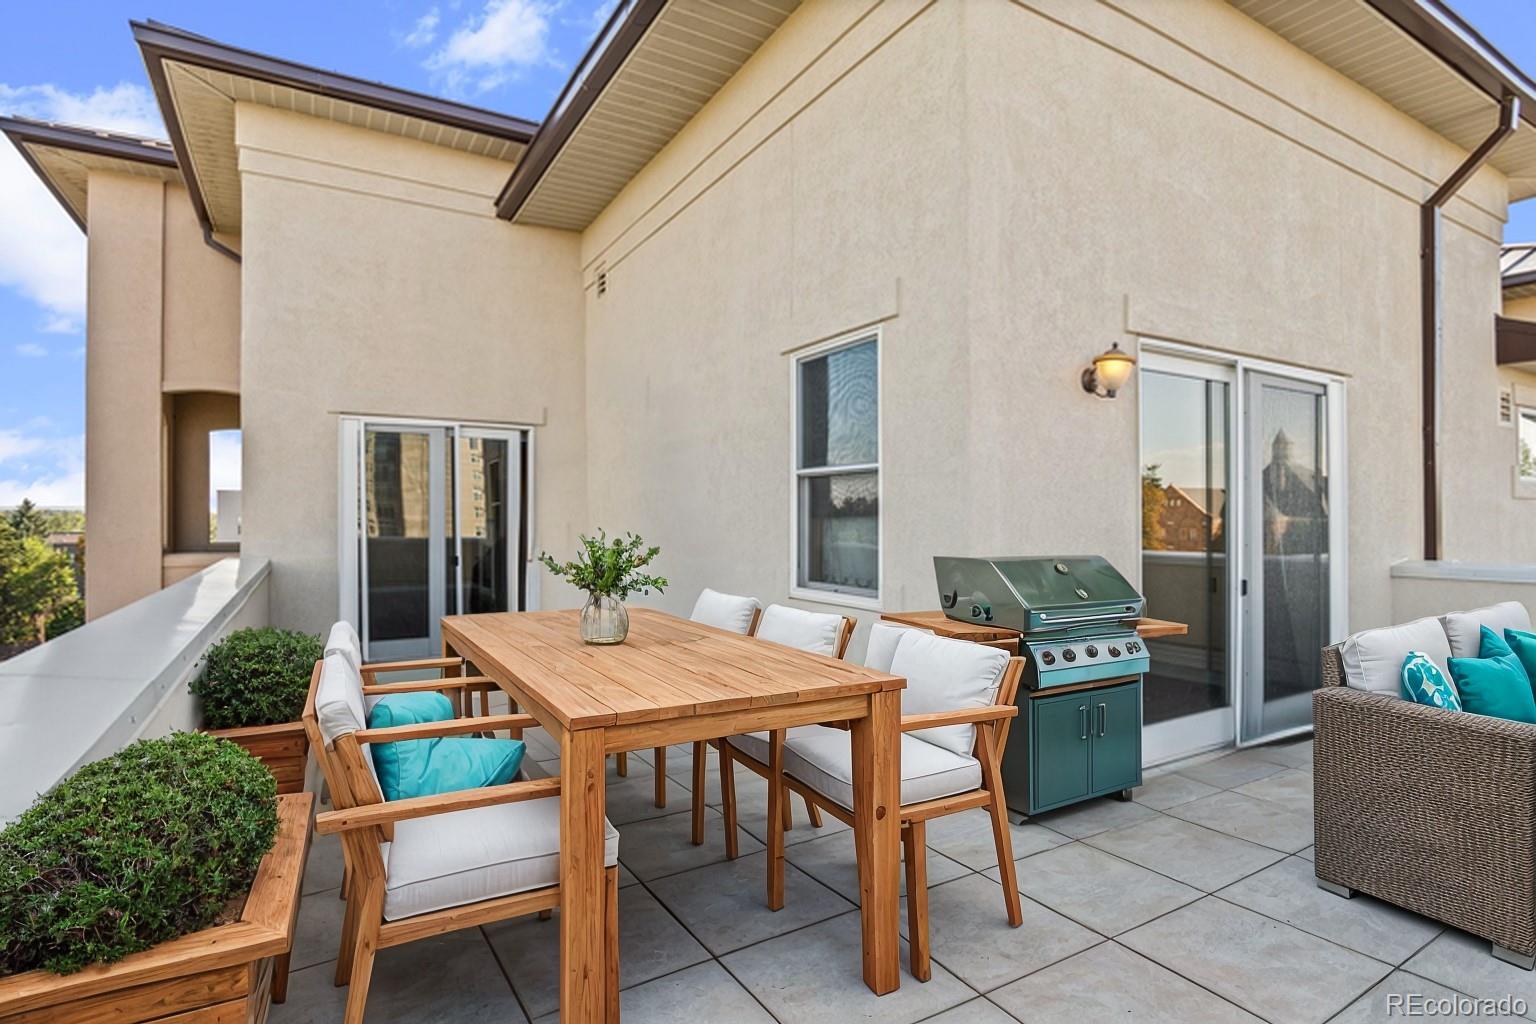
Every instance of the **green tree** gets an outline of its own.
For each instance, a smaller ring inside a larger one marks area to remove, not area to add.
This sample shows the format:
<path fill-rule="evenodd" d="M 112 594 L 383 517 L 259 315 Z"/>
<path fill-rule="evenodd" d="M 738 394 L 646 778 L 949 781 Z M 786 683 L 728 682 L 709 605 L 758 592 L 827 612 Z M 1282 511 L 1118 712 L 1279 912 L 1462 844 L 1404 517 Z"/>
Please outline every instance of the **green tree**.
<path fill-rule="evenodd" d="M 1167 500 L 1165 486 L 1160 474 L 1160 465 L 1153 464 L 1145 467 L 1142 474 L 1142 546 L 1144 550 L 1164 550 L 1167 546 L 1162 519 Z"/>
<path fill-rule="evenodd" d="M 50 526 L 50 515 L 37 506 L 29 499 L 23 498 L 21 502 L 9 512 L 7 517 L 9 524 L 16 533 L 25 538 L 30 537 L 41 539 L 46 537 Z"/>
<path fill-rule="evenodd" d="M 26 647 L 44 641 L 49 619 L 79 598 L 69 559 L 49 547 L 40 537 L 23 535 L 8 520 L 0 521 L 0 645 Z"/>

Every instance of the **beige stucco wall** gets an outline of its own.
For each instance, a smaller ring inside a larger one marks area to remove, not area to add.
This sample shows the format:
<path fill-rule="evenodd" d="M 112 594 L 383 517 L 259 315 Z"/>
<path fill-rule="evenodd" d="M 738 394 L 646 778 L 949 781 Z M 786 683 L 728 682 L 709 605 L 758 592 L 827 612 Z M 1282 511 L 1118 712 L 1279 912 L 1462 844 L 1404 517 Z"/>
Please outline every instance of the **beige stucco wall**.
<path fill-rule="evenodd" d="M 1531 321 L 1536 321 L 1536 295 L 1504 300 L 1502 314 L 1510 318 Z"/>
<path fill-rule="evenodd" d="M 240 264 L 207 244 L 185 189 L 179 185 L 168 185 L 165 207 L 164 262 L 167 285 L 164 298 L 163 354 L 164 389 L 169 392 L 239 392 L 240 332 Z"/>
<path fill-rule="evenodd" d="M 494 217 L 492 200 L 510 171 L 506 163 L 244 103 L 237 108 L 243 207 L 243 480 L 242 555 L 271 558 L 273 624 L 319 631 L 338 616 L 337 524 L 339 416 L 353 414 L 535 425 L 535 547 L 564 547 L 584 524 L 585 444 L 582 324 L 577 238 L 570 233 L 513 226 Z"/>
<path fill-rule="evenodd" d="M 170 538 L 172 551 L 184 553 L 211 550 L 209 503 L 210 481 L 210 432 L 240 429 L 240 400 L 238 395 L 213 392 L 188 392 L 172 395 L 169 405 L 171 449 L 170 454 L 171 477 Z"/>
<path fill-rule="evenodd" d="M 1217 0 L 1156 5 L 1070 1 L 808 2 L 584 233 L 591 520 L 660 542 L 674 590 L 659 603 L 684 612 L 702 585 L 784 599 L 790 587 L 790 350 L 871 322 L 882 324 L 883 606 L 931 606 L 933 553 L 1098 552 L 1139 576 L 1138 397 L 1134 384 L 1112 403 L 1085 396 L 1076 382 L 1082 366 L 1114 340 L 1130 348 L 1144 335 L 1307 367 L 1347 378 L 1350 624 L 1363 627 L 1391 619 L 1390 563 L 1419 555 L 1417 204 L 1464 155 L 1448 143 Z M 1480 173 L 1446 211 L 1445 554 L 1456 559 L 1536 562 L 1536 505 L 1510 496 L 1506 431 L 1496 425 L 1492 334 L 1504 181 L 1494 170 Z M 589 285 L 600 267 L 609 281 L 603 298 Z"/>

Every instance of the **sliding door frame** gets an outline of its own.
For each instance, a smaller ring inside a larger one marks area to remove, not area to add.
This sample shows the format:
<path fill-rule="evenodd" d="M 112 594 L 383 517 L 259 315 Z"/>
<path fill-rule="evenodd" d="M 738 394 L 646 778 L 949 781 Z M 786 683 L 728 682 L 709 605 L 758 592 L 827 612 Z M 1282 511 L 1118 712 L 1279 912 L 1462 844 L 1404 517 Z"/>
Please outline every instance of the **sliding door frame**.
<path fill-rule="evenodd" d="M 1249 664 L 1249 641 L 1241 582 L 1250 564 L 1247 494 L 1248 478 L 1247 397 L 1249 374 L 1286 378 L 1324 388 L 1329 470 L 1329 643 L 1336 643 L 1348 635 L 1349 616 L 1347 388 L 1343 375 L 1143 335 L 1138 339 L 1142 367 L 1156 370 L 1162 356 L 1174 364 L 1194 362 L 1230 367 L 1235 379 L 1230 413 L 1233 431 L 1227 522 L 1243 524 L 1228 540 L 1229 578 L 1233 579 L 1229 613 L 1229 657 L 1235 673 L 1231 678 L 1233 735 L 1239 748 L 1309 732 L 1311 724 L 1243 740 L 1241 728 L 1248 700 L 1246 671 Z M 1138 414 L 1138 452 L 1140 423 Z"/>

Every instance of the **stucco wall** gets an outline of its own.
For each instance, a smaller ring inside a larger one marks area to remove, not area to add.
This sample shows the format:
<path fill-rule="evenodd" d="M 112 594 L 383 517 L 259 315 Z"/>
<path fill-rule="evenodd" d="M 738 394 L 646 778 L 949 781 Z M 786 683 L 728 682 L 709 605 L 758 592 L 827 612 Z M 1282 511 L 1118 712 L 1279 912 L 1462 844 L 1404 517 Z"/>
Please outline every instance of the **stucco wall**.
<path fill-rule="evenodd" d="M 1502 315 L 1511 318 L 1532 321 L 1536 321 L 1536 296 L 1529 296 L 1521 298 L 1511 299 L 1504 301 Z"/>
<path fill-rule="evenodd" d="M 173 395 L 169 404 L 171 453 L 171 550 L 184 553 L 211 550 L 209 497 L 210 489 L 210 431 L 240 429 L 240 396 L 221 393 L 190 392 Z"/>
<path fill-rule="evenodd" d="M 1142 334 L 1308 367 L 1348 378 L 1350 620 L 1357 627 L 1391 620 L 1390 563 L 1418 555 L 1418 202 L 1464 155 L 1439 137 L 1220 2 L 1081 4 L 1072 0 L 805 4 L 583 235 L 592 519 L 660 542 L 674 591 L 659 603 L 684 612 L 702 585 L 782 599 L 789 590 L 790 350 L 870 322 L 882 323 L 883 606 L 931 606 L 933 553 L 1098 552 L 1139 576 L 1138 397 L 1134 385 L 1112 403 L 1085 396 L 1076 382 L 1082 366 L 1114 340 L 1132 348 Z M 1446 555 L 1466 559 L 1536 561 L 1536 507 L 1512 500 L 1493 411 L 1498 379 L 1490 349 L 1504 180 L 1485 170 L 1448 207 L 1446 230 Z M 590 282 L 604 268 L 608 293 L 599 299 Z"/>
<path fill-rule="evenodd" d="M 164 263 L 167 286 L 164 297 L 163 354 L 163 384 L 167 392 L 201 391 L 237 394 L 240 389 L 240 264 L 206 244 L 185 187 L 168 184 L 164 215 Z"/>
<path fill-rule="evenodd" d="M 535 425 L 535 547 L 563 548 L 584 524 L 585 452 L 578 239 L 570 233 L 512 226 L 494 217 L 492 200 L 509 173 L 506 163 L 244 103 L 236 109 L 243 200 L 243 556 L 271 558 L 273 568 L 271 605 L 273 624 L 318 631 L 337 616 L 338 419 L 343 413 Z"/>

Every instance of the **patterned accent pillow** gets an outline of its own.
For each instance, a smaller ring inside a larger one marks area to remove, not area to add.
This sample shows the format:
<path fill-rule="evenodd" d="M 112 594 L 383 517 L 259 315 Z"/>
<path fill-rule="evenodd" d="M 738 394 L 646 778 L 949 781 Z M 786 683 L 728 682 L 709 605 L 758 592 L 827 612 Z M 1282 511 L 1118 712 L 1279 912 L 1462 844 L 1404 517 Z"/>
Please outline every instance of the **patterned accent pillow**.
<path fill-rule="evenodd" d="M 1454 711 L 1463 711 L 1462 704 L 1457 689 L 1436 664 L 1424 652 L 1410 651 L 1406 657 L 1401 671 L 1401 694 L 1403 698 L 1416 703 Z"/>

